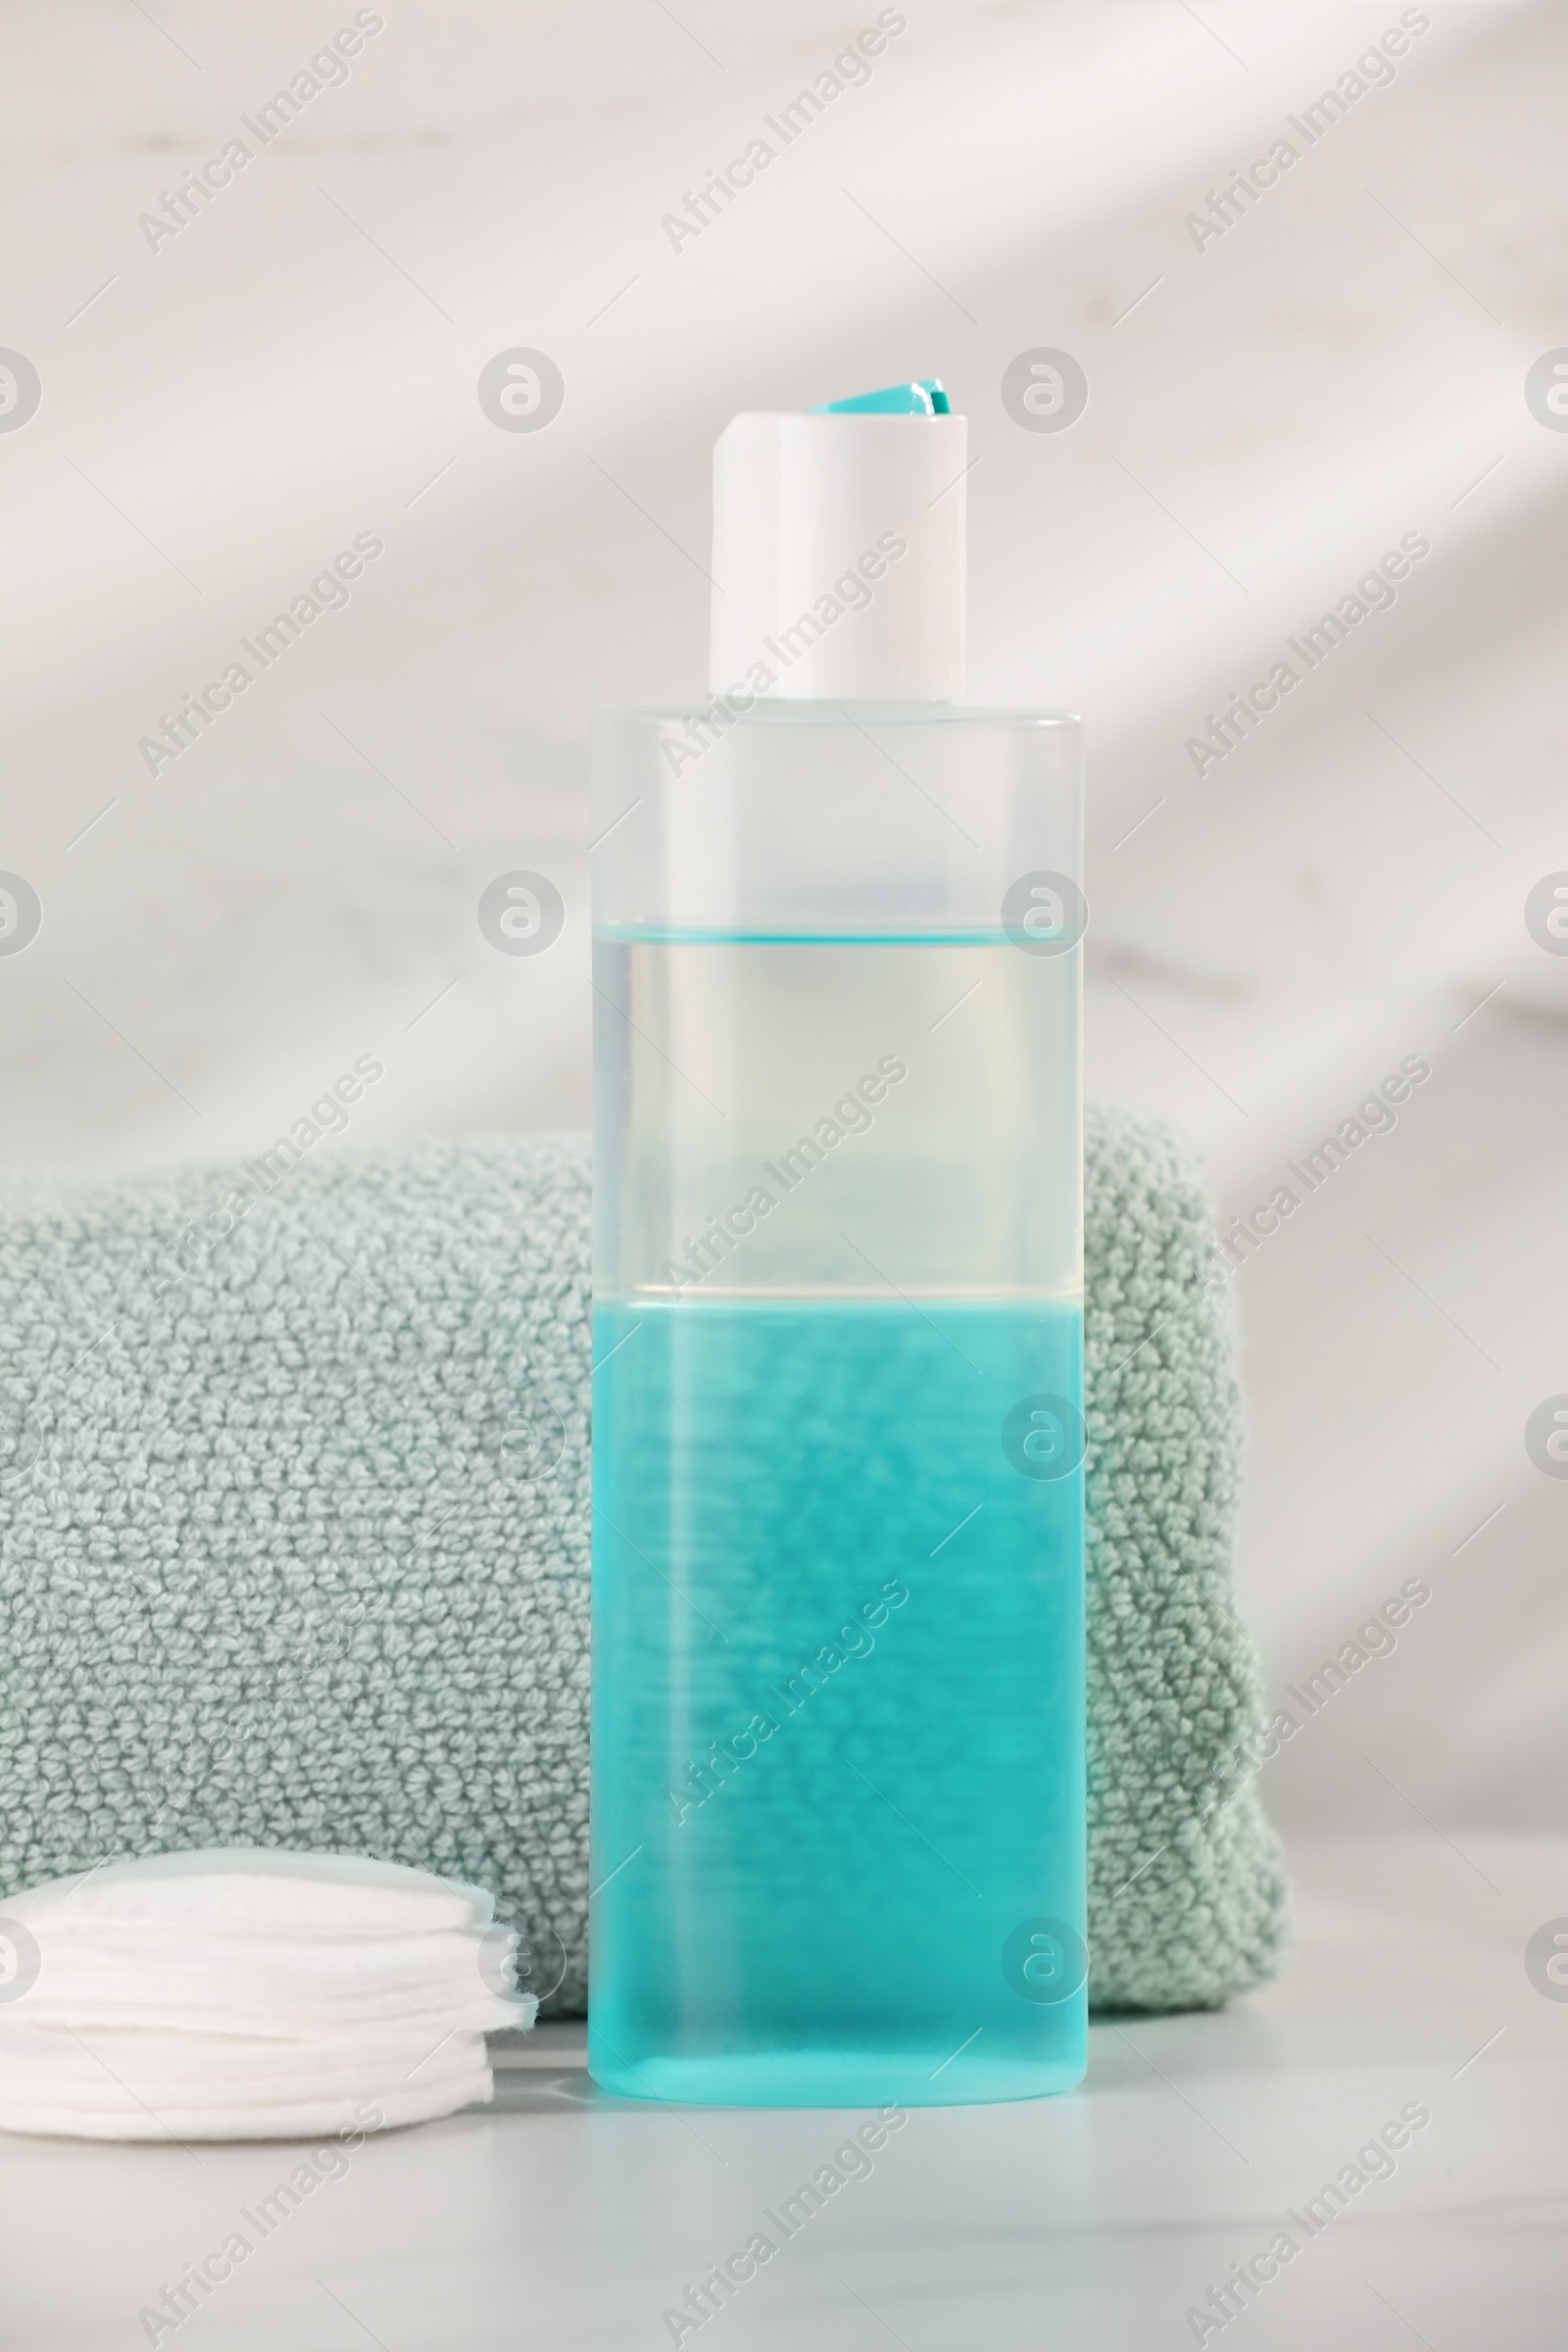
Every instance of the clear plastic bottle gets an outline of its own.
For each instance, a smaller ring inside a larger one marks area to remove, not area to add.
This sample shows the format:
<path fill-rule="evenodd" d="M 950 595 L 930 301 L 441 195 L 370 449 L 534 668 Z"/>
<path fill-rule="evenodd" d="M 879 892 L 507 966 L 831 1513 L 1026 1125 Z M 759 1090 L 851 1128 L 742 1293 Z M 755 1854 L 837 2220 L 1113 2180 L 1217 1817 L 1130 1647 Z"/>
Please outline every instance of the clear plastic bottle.
<path fill-rule="evenodd" d="M 707 713 L 625 713 L 601 721 L 597 748 L 593 1873 L 589 2065 L 618 2093 L 728 2104 L 944 2103 L 1033 2096 L 1078 2081 L 1085 2057 L 1080 1005 L 1081 767 L 1076 721 L 1056 714 L 744 690 Z M 857 674 L 874 687 L 906 667 L 907 632 L 889 662 L 863 644 Z M 865 533 L 855 513 L 830 522 L 847 545 Z M 888 500 L 874 452 L 869 513 Z M 796 610 L 787 575 L 768 592 Z"/>

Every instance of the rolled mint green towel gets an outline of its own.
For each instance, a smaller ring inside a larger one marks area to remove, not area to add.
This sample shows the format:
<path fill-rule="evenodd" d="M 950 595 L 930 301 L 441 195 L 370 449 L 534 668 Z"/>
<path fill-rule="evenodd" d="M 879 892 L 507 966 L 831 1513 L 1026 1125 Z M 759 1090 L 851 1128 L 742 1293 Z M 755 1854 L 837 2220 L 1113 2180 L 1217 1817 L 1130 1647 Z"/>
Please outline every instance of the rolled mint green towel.
<path fill-rule="evenodd" d="M 484 1886 L 525 1941 L 523 1985 L 559 2012 L 581 2008 L 586 1993 L 589 1639 L 589 1150 L 582 1138 L 437 1143 L 74 1185 L 0 1182 L 0 1898 L 106 1858 L 246 1843 L 365 1853 Z M 1166 1134 L 1120 1112 L 1091 1114 L 1087 1149 L 1090 1936 L 1094 2004 L 1160 2010 L 1213 2006 L 1271 1975 L 1281 1949 L 1283 1887 L 1276 1847 L 1246 1767 L 1259 1723 L 1258 1680 L 1230 1581 L 1240 1438 L 1233 1349 L 1201 1196 Z"/>

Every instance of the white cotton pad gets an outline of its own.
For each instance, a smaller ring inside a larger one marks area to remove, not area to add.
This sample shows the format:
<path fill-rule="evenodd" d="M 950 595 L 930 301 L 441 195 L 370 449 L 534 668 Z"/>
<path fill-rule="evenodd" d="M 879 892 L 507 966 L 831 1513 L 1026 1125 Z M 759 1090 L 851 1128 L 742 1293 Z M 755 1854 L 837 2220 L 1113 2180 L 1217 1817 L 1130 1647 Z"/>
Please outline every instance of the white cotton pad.
<path fill-rule="evenodd" d="M 428 1932 L 442 1928 L 487 1928 L 494 1918 L 493 1902 L 484 1890 L 410 1868 L 366 1857 L 235 1846 L 177 1852 L 111 1864 L 43 1884 L 6 1901 L 6 1914 L 34 1930 L 53 1918 L 123 1923 L 199 1921 L 232 1934 L 263 1932 L 332 1937 Z"/>
<path fill-rule="evenodd" d="M 338 2043 L 254 2044 L 226 2037 L 118 2032 L 90 2035 L 0 2025 L 0 2130 L 144 2140 L 223 2139 L 331 2133 L 357 2141 L 369 2132 L 443 2115 L 493 2098 L 493 2079 L 481 2035 L 454 2034 L 436 2048 L 383 2042 L 346 2053 Z"/>
<path fill-rule="evenodd" d="M 189 1922 L 161 1926 L 142 1921 L 131 1933 L 79 1935 L 61 1920 L 35 1930 L 43 1965 L 24 2004 L 30 2025 L 161 2023 L 174 2028 L 266 2035 L 405 2024 L 413 2030 L 435 2021 L 483 2033 L 518 2025 L 518 1997 L 511 1990 L 512 1939 L 468 1931 L 413 1938 L 304 1943 L 262 1936 L 237 1938 L 208 1935 Z"/>
<path fill-rule="evenodd" d="M 243 1848 L 203 1850 L 117 1864 L 39 1886 L 8 1902 L 0 1927 L 17 1949 L 16 1992 L 0 2006 L 0 2130 L 139 2139 L 355 2133 L 440 2116 L 494 2095 L 483 2033 L 531 2026 L 538 2002 L 512 1989 L 515 1936 L 493 1926 L 493 1906 L 483 1890 L 365 1858 Z"/>

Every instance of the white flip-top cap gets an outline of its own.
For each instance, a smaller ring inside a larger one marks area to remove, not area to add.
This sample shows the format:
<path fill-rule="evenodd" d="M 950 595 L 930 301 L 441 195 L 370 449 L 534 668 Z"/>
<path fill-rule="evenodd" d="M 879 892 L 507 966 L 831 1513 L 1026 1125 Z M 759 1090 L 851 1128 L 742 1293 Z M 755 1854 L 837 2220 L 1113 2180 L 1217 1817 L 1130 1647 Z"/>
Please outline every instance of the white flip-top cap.
<path fill-rule="evenodd" d="M 947 410 L 940 387 L 911 386 L 865 397 L 867 406 L 798 413 L 747 413 L 732 418 L 714 449 L 710 687 L 793 699 L 889 701 L 956 699 L 964 693 L 966 419 L 931 409 L 931 392 Z M 889 403 L 920 396 L 926 413 L 888 413 Z"/>

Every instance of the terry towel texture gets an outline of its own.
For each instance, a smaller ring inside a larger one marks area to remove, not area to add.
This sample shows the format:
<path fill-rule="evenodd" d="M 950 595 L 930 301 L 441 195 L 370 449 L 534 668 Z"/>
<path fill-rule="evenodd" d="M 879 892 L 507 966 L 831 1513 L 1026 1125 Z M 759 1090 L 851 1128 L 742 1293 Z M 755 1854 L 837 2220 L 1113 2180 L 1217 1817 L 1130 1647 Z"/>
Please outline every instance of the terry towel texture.
<path fill-rule="evenodd" d="M 589 1152 L 582 1138 L 436 1143 L 249 1169 L 201 1169 L 67 1187 L 12 1178 L 0 1186 L 0 1898 L 109 1857 L 243 1843 L 370 1854 L 489 1888 L 500 1920 L 521 1931 L 517 1985 L 556 2013 L 582 2007 L 586 1992 L 589 1633 Z M 1276 1849 L 1247 1769 L 1260 1716 L 1255 1667 L 1230 1584 L 1240 1439 L 1233 1348 L 1201 1195 L 1168 1135 L 1119 1112 L 1090 1113 L 1086 1157 L 1091 1998 L 1098 2007 L 1212 2006 L 1271 1975 L 1281 1945 L 1284 1892 Z"/>

